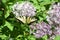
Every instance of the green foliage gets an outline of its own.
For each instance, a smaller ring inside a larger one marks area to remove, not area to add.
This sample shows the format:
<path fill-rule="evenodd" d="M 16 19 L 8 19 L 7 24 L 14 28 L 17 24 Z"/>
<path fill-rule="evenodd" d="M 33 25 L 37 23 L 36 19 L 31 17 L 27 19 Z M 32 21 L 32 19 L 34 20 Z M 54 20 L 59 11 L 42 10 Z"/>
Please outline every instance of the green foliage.
<path fill-rule="evenodd" d="M 9 12 L 11 11 L 8 10 L 5 15 L 5 19 L 6 18 L 11 14 Z"/>
<path fill-rule="evenodd" d="M 60 36 L 58 35 L 53 39 L 56 40 L 60 40 Z"/>
<path fill-rule="evenodd" d="M 41 37 L 45 40 L 48 40 L 46 39 L 48 38 L 46 34 L 45 36 Z"/>
<path fill-rule="evenodd" d="M 29 37 L 28 35 L 28 39 L 31 40 L 36 40 L 36 38 L 35 37 L 30 35 Z"/>
<path fill-rule="evenodd" d="M 12 32 L 13 30 L 14 25 L 13 27 L 12 24 L 6 21 L 5 20 L 5 25 L 3 26 L 7 26 Z"/>
<path fill-rule="evenodd" d="M 0 15 L 4 12 L 0 11 Z"/>
<path fill-rule="evenodd" d="M 9 38 L 4 34 L 2 35 L 0 35 L 0 38 L 6 40 L 6 38 Z"/>
<path fill-rule="evenodd" d="M 23 4 L 23 1 L 27 1 L 25 0 L 1 0 L 0 5 L 0 39 L 3 40 L 10 40 L 10 38 L 13 38 L 13 40 L 36 40 L 38 39 L 33 36 L 35 35 L 32 35 L 28 32 L 30 32 L 29 25 L 31 24 L 25 24 L 20 21 L 17 19 L 15 17 L 12 12 L 12 6 L 17 2 L 21 3 L 22 2 Z M 36 16 L 34 17 L 38 20 L 36 22 L 46 21 L 46 17 L 47 13 L 46 15 L 48 8 L 49 10 L 50 5 L 55 2 L 58 2 L 58 0 L 27 0 L 28 1 L 32 3 L 36 9 Z M 45 36 L 43 36 L 41 40 L 47 40 L 48 38 L 46 34 Z M 60 36 L 56 36 L 54 40 L 60 40 Z"/>
<path fill-rule="evenodd" d="M 3 3 L 5 3 L 10 0 L 2 0 Z"/>

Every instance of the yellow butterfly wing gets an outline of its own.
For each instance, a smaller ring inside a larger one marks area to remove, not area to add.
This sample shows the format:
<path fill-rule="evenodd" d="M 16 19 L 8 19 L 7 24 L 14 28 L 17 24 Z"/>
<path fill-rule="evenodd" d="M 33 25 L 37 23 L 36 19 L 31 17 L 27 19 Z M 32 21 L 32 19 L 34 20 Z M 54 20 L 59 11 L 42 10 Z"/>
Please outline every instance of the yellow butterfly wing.
<path fill-rule="evenodd" d="M 17 17 L 17 19 L 18 19 L 24 23 L 28 23 L 28 24 L 34 21 L 36 21 L 36 19 L 34 18 L 27 17 L 27 19 L 24 15 L 23 17 Z"/>
<path fill-rule="evenodd" d="M 24 23 L 26 23 L 26 17 L 24 16 L 22 17 L 17 17 L 17 19 L 18 19 Z"/>
<path fill-rule="evenodd" d="M 28 24 L 34 21 L 36 21 L 36 19 L 34 17 L 33 19 L 29 17 L 28 16 L 26 21 Z"/>

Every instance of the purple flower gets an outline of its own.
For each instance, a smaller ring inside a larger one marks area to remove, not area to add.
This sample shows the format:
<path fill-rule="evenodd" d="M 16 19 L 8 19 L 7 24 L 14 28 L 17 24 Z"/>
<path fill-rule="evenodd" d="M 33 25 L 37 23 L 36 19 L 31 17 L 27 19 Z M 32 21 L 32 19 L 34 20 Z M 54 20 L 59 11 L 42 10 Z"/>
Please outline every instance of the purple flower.
<path fill-rule="evenodd" d="M 55 27 L 55 30 L 52 32 L 56 35 L 60 35 L 60 27 L 56 26 L 58 27 Z"/>
<path fill-rule="evenodd" d="M 33 16 L 35 16 L 36 13 L 35 12 L 36 10 L 32 4 L 32 3 L 26 1 L 20 4 L 21 3 L 18 3 L 14 4 L 12 8 L 13 10 L 13 14 L 15 14 L 17 16 L 30 16 L 28 17 Z"/>
<path fill-rule="evenodd" d="M 47 33 L 45 33 L 41 30 L 36 30 L 36 33 L 32 33 L 34 34 L 36 38 L 39 38 L 45 35 Z"/>
<path fill-rule="evenodd" d="M 53 31 L 52 36 L 51 34 L 49 40 L 54 40 L 54 39 L 56 35 L 60 35 L 60 26 L 53 27 L 56 29 L 52 30 L 52 33 Z"/>
<path fill-rule="evenodd" d="M 29 33 L 33 33 L 36 38 L 38 38 L 48 34 L 49 35 L 53 34 L 52 33 L 51 26 L 50 25 L 45 23 L 46 22 L 39 22 L 41 23 L 31 24 L 30 27 L 31 32 Z"/>
<path fill-rule="evenodd" d="M 50 24 L 57 25 L 55 24 L 60 24 L 60 3 L 56 3 L 58 4 L 52 4 L 52 5 L 47 13 L 48 13 L 47 20 L 49 23 Z"/>

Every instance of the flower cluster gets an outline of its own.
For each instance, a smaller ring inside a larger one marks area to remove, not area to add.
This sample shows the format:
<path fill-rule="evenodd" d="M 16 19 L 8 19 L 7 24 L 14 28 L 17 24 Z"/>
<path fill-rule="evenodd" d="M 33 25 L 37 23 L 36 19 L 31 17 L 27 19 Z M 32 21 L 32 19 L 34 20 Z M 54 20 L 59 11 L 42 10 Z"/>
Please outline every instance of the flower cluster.
<path fill-rule="evenodd" d="M 47 13 L 48 13 L 47 19 L 48 23 L 52 26 L 54 26 L 54 30 L 52 30 L 53 34 L 56 35 L 60 35 L 60 3 L 56 3 L 52 4 L 52 5 Z M 53 35 L 52 34 L 52 36 L 53 36 Z"/>
<path fill-rule="evenodd" d="M 17 16 L 27 16 L 32 17 L 30 16 L 35 16 L 36 12 L 35 14 L 36 9 L 34 7 L 31 3 L 26 1 L 26 2 L 19 4 L 21 3 L 18 3 L 14 4 L 12 8 L 13 8 L 13 14 L 15 14 Z"/>
<path fill-rule="evenodd" d="M 54 25 L 59 24 L 60 24 L 60 3 L 56 3 L 58 4 L 52 4 L 52 5 L 47 13 L 48 13 L 47 20 L 49 23 L 50 24 L 54 24 L 52 25 L 56 24 Z"/>
<path fill-rule="evenodd" d="M 52 32 L 56 35 L 60 35 L 60 27 L 55 27 L 55 30 Z"/>
<path fill-rule="evenodd" d="M 31 24 L 30 26 L 30 30 L 31 28 L 30 33 L 33 33 L 37 39 L 38 38 L 48 34 L 49 35 L 53 34 L 52 33 L 51 26 L 50 25 L 45 23 L 46 22 L 39 22 L 41 23 Z"/>

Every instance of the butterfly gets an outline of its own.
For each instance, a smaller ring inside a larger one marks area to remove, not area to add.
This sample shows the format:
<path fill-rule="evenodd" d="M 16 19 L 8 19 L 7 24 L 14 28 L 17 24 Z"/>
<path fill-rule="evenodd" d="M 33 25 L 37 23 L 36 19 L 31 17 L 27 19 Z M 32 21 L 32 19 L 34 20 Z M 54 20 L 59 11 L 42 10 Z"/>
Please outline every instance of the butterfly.
<path fill-rule="evenodd" d="M 34 21 L 36 21 L 36 19 L 34 18 L 27 17 L 27 19 L 24 15 L 23 17 L 18 17 L 16 18 L 24 23 L 28 23 L 28 24 Z"/>

